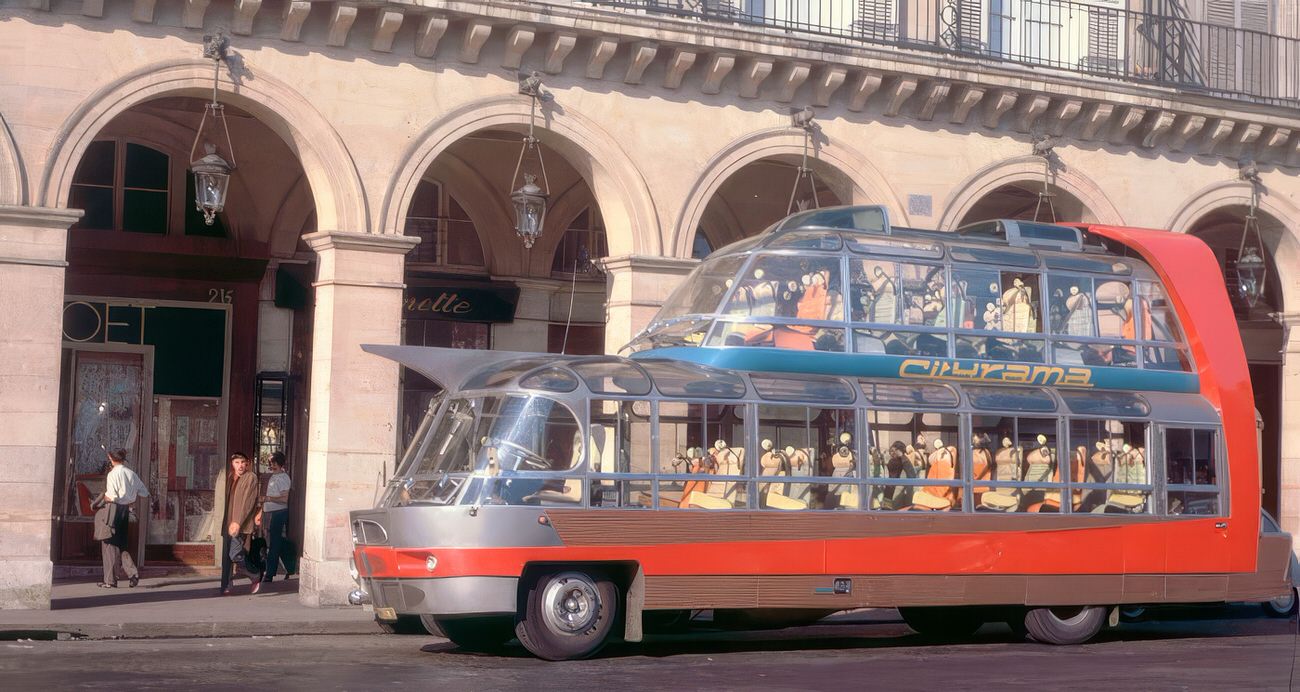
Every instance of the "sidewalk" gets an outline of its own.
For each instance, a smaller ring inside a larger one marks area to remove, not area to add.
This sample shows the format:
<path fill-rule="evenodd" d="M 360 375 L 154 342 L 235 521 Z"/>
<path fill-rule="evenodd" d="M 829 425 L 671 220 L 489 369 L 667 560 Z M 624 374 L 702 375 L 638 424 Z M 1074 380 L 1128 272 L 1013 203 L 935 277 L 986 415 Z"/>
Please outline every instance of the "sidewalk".
<path fill-rule="evenodd" d="M 313 608 L 299 604 L 297 579 L 263 584 L 259 595 L 249 595 L 249 581 L 239 577 L 233 588 L 234 596 L 218 596 L 219 578 L 211 576 L 143 578 L 135 589 L 129 588 L 124 580 L 116 589 L 99 589 L 93 580 L 59 580 L 54 583 L 51 610 L 0 610 L 0 641 L 21 638 L 51 639 L 56 637 L 128 638 L 224 637 L 237 636 L 278 636 L 308 634 L 379 634 L 372 612 L 353 606 Z"/>

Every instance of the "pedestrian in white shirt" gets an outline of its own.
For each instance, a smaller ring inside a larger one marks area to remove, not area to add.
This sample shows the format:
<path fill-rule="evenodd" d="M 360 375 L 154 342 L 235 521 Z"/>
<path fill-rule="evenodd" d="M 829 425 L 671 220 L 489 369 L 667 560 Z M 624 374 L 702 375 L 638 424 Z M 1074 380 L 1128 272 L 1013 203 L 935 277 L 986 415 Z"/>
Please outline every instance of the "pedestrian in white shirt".
<path fill-rule="evenodd" d="M 139 498 L 149 496 L 148 489 L 137 474 L 126 466 L 126 450 L 118 449 L 108 454 L 108 459 L 112 467 L 106 478 L 106 486 L 103 499 L 109 506 L 112 535 L 100 543 L 103 563 L 103 581 L 98 584 L 102 588 L 116 588 L 118 568 L 124 569 L 131 587 L 137 586 L 139 579 L 138 570 L 128 550 L 130 509 Z"/>
<path fill-rule="evenodd" d="M 285 454 L 277 451 L 272 454 L 269 460 L 271 474 L 265 496 L 261 498 L 264 517 L 261 524 L 267 535 L 268 549 L 263 582 L 271 582 L 277 571 L 285 542 L 285 533 L 288 517 L 288 499 L 291 486 L 291 479 L 285 471 Z"/>

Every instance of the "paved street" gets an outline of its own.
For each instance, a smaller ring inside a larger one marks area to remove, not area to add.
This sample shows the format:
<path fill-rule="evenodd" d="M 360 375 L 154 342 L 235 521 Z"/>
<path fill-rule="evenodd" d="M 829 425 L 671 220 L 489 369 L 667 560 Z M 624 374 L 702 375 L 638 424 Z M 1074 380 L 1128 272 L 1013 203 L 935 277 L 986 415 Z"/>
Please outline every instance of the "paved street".
<path fill-rule="evenodd" d="M 700 629 L 686 635 L 652 638 L 643 644 L 614 644 L 593 660 L 556 664 L 535 660 L 515 644 L 499 657 L 466 653 L 441 639 L 426 636 L 346 635 L 86 641 L 13 641 L 0 643 L 0 677 L 6 690 L 67 689 L 105 686 L 140 690 L 263 689 L 363 690 L 409 685 L 417 689 L 478 690 L 762 689 L 1015 690 L 1291 690 L 1296 648 L 1295 621 L 1261 618 L 1251 606 L 1167 613 L 1162 620 L 1125 625 L 1102 635 L 1096 643 L 1079 647 L 1050 647 L 1015 641 L 1004 626 L 986 626 L 970 643 L 927 643 L 892 618 L 755 633 L 728 633 Z"/>

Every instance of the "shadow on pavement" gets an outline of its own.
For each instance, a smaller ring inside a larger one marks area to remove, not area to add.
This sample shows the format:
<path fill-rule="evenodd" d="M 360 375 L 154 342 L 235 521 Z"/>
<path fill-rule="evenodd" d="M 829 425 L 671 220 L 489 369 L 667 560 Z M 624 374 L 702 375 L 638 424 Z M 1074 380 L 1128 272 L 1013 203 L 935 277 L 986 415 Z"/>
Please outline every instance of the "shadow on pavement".
<path fill-rule="evenodd" d="M 211 598 L 221 598 L 219 591 L 219 580 L 205 580 L 201 582 L 190 582 L 191 588 L 162 588 L 170 584 L 142 584 L 134 588 L 129 588 L 124 583 L 113 589 L 95 589 L 97 593 L 90 596 L 62 597 L 51 599 L 51 610 L 67 610 L 169 602 Z M 262 584 L 260 594 L 298 593 L 298 580 L 287 580 Z M 235 580 L 232 586 L 232 594 L 237 596 L 248 595 L 251 583 L 247 578 L 241 577 Z"/>

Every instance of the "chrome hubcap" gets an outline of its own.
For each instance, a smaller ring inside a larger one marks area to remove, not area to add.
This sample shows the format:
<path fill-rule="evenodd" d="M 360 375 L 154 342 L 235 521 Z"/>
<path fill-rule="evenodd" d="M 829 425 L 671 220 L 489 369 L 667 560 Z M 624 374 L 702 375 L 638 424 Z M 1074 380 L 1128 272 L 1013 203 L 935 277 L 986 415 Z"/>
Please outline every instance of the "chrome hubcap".
<path fill-rule="evenodd" d="M 585 574 L 573 572 L 557 575 L 548 583 L 543 593 L 544 614 L 547 627 L 555 632 L 565 634 L 580 634 L 592 628 L 599 617 L 601 605 L 598 592 L 595 583 Z"/>

